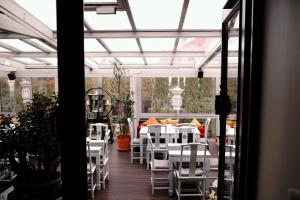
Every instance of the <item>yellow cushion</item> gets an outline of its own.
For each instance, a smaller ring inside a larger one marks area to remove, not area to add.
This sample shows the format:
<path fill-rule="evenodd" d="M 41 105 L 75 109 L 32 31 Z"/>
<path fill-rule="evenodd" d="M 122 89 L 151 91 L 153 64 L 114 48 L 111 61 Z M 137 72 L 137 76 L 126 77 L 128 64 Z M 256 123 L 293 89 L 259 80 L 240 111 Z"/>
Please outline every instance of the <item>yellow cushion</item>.
<path fill-rule="evenodd" d="M 154 118 L 152 117 L 147 120 L 148 121 L 143 122 L 143 125 L 147 126 L 148 125 L 157 124 L 161 124 Z"/>
<path fill-rule="evenodd" d="M 236 127 L 236 121 L 234 120 L 227 120 L 226 123 L 227 125 L 233 128 L 234 127 Z"/>
<path fill-rule="evenodd" d="M 193 118 L 192 122 L 191 120 L 191 124 L 196 126 L 198 128 L 202 126 L 202 125 L 196 118 Z"/>
<path fill-rule="evenodd" d="M 158 121 L 163 125 L 165 125 L 169 123 L 169 118 L 167 119 L 162 119 Z"/>
<path fill-rule="evenodd" d="M 169 119 L 169 124 L 173 125 L 174 126 L 179 123 L 179 120 L 175 120 Z"/>

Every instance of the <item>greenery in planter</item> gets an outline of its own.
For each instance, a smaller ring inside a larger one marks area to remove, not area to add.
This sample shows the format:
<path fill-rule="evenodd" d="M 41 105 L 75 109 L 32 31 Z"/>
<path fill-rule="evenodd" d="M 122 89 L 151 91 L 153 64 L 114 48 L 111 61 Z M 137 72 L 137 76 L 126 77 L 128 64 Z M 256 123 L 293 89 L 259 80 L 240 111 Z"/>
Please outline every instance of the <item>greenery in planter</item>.
<path fill-rule="evenodd" d="M 120 132 L 119 135 L 128 135 L 129 131 L 127 118 L 133 118 L 134 113 L 133 108 L 134 103 L 135 103 L 132 99 L 133 92 L 129 90 L 127 90 L 123 96 L 121 93 L 121 87 L 125 74 L 125 69 L 118 65 L 117 61 L 112 61 L 114 78 L 117 86 L 117 94 L 112 94 L 112 99 L 113 105 L 116 110 L 117 114 L 117 124 L 118 122 L 120 128 Z"/>
<path fill-rule="evenodd" d="M 25 184 L 30 185 L 43 183 L 51 181 L 59 177 L 59 173 L 57 171 L 60 161 L 60 147 L 59 138 L 56 127 L 56 121 L 58 102 L 56 97 L 48 97 L 38 93 L 34 93 L 33 96 L 32 101 L 26 105 L 25 109 L 17 114 L 18 121 L 13 126 L 11 117 L 4 117 L 0 125 L 0 137 L 6 157 L 8 157 L 12 167 L 12 169 L 17 175 L 16 181 L 21 184 Z"/>

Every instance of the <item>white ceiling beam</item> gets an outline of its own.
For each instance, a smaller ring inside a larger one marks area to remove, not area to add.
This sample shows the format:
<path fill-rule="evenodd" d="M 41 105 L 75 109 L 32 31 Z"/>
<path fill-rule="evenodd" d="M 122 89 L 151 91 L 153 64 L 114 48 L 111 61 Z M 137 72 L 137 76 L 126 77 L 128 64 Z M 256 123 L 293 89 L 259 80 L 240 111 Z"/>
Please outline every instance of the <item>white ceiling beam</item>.
<path fill-rule="evenodd" d="M 19 39 L 22 41 L 40 50 L 46 53 L 50 53 L 51 51 L 50 50 L 35 42 L 31 40 L 27 39 Z"/>
<path fill-rule="evenodd" d="M 88 30 L 84 32 L 84 37 L 87 38 L 167 38 L 174 37 L 179 38 L 200 37 L 221 37 L 221 30 L 212 30 L 205 29 L 201 30 L 185 30 L 181 31 L 173 30 L 136 30 L 134 33 L 132 30 L 122 31 L 113 30 L 101 31 L 88 31 Z M 230 34 L 231 37 L 237 37 L 238 35 L 238 30 L 232 30 Z M 58 37 L 57 36 L 57 34 L 55 30 L 54 32 L 54 38 Z"/>
<path fill-rule="evenodd" d="M 53 31 L 46 25 L 39 20 L 30 13 L 20 6 L 14 1 L 0 0 L 0 12 L 1 12 L 8 17 L 13 20 L 21 26 L 17 27 L 21 29 L 25 28 L 32 32 L 31 36 L 36 36 L 34 37 L 39 38 L 53 48 L 56 49 L 57 45 L 57 43 L 54 39 L 53 35 Z"/>
<path fill-rule="evenodd" d="M 134 32 L 136 32 L 137 29 L 136 28 L 135 22 L 131 11 L 130 6 L 127 0 L 121 0 L 118 2 L 122 2 L 122 4 L 125 10 L 133 31 Z M 136 38 L 136 41 L 138 46 L 141 53 L 143 53 L 143 49 L 139 38 Z M 142 57 L 144 64 L 147 65 L 147 61 L 146 61 L 145 57 Z"/>
<path fill-rule="evenodd" d="M 178 31 L 182 31 L 183 26 L 185 18 L 189 3 L 189 0 L 184 0 L 181 12 L 180 20 L 179 23 L 177 31 L 178 29 Z M 178 45 L 179 41 L 179 38 L 176 38 L 173 49 L 173 52 L 176 52 L 177 50 Z M 170 64 L 173 65 L 174 61 L 174 57 L 172 57 L 171 62 Z"/>
<path fill-rule="evenodd" d="M 28 36 L 32 37 L 36 37 L 36 35 L 31 31 L 27 28 L 24 27 L 19 23 L 4 14 L 0 13 L 0 25 L 1 23 L 0 29 L 4 30 L 5 31 L 11 32 L 15 34 L 19 34 Z"/>
<path fill-rule="evenodd" d="M 140 56 L 149 57 L 173 57 L 171 56 L 178 57 L 202 57 L 206 56 L 205 52 L 201 51 L 197 52 L 178 52 L 174 53 L 170 51 L 169 52 L 163 51 L 149 51 L 142 53 L 138 52 L 114 52 L 110 53 L 104 52 L 86 52 L 85 55 L 87 57 L 142 57 Z M 0 52 L 0 57 L 14 57 L 27 58 L 25 57 L 40 58 L 44 57 L 47 58 L 56 58 L 58 53 L 54 52 L 49 53 L 37 52 L 24 52 L 20 53 L 4 52 Z M 235 51 L 231 51 L 233 52 L 229 52 L 229 56 L 234 57 L 232 56 L 237 56 L 237 52 Z"/>
<path fill-rule="evenodd" d="M 24 35 L 16 33 L 6 32 L 0 32 L 0 39 L 32 39 L 32 36 Z M 1 25 L 0 29 L 3 27 L 1 21 L 0 23 Z"/>
<path fill-rule="evenodd" d="M 159 68 L 161 69 L 151 69 L 153 70 L 145 69 L 127 69 L 125 76 L 132 77 L 178 77 L 179 73 L 181 77 L 197 77 L 197 70 L 190 68 L 185 68 L 173 70 Z M 47 66 L 49 68 L 36 68 L 32 67 L 32 69 L 18 70 L 17 73 L 18 77 L 53 77 L 57 76 L 57 68 Z M 88 71 L 88 69 L 85 73 L 85 77 L 113 77 L 113 69 L 96 69 L 98 70 Z M 220 67 L 218 68 L 204 68 L 204 77 L 220 77 Z M 228 76 L 232 77 L 236 77 L 237 68 L 228 68 Z M 4 76 L 8 75 L 5 72 L 3 75 Z M 1 70 L 0 73 L 1 76 Z"/>

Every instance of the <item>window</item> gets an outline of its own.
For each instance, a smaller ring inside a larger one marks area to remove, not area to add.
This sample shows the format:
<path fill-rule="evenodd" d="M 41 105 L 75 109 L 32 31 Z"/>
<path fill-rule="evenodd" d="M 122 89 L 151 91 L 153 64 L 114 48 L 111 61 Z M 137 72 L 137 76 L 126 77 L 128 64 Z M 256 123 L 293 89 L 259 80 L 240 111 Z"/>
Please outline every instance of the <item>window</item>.
<path fill-rule="evenodd" d="M 215 78 L 204 78 L 200 79 L 196 78 L 180 78 L 180 87 L 184 90 L 181 96 L 182 96 L 183 102 L 182 106 L 181 113 L 214 113 L 215 82 Z M 141 107 L 142 113 L 171 113 L 176 112 L 172 109 L 171 102 L 172 95 L 170 89 L 174 88 L 177 84 L 177 78 L 170 78 L 165 77 L 161 78 L 142 78 L 142 102 Z"/>
<path fill-rule="evenodd" d="M 43 77 L 45 78 L 33 78 L 31 79 L 32 87 L 32 93 L 36 93 L 38 92 L 45 95 L 50 96 L 54 94 L 55 92 L 55 79 L 51 77 L 52 78 L 47 78 Z"/>

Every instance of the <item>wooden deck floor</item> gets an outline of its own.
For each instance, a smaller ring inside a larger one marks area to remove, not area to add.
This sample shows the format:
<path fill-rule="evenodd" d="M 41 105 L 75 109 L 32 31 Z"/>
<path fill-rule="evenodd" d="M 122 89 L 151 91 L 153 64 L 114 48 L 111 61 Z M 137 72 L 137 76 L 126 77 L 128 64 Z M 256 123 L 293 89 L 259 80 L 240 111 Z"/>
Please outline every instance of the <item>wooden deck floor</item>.
<path fill-rule="evenodd" d="M 168 195 L 168 190 L 156 190 L 154 195 L 151 194 L 150 171 L 146 169 L 146 165 L 140 165 L 136 159 L 133 164 L 130 161 L 130 151 L 117 151 L 115 144 L 110 144 L 110 180 L 107 182 L 106 189 L 95 192 L 95 200 L 158 200 L 175 200 L 178 198 L 176 196 L 170 197 Z M 190 197 L 185 199 L 191 199 Z"/>
<path fill-rule="evenodd" d="M 107 183 L 106 189 L 95 192 L 95 200 L 158 200 L 170 200 L 177 199 L 176 197 L 170 198 L 167 191 L 168 190 L 156 191 L 157 194 L 153 195 L 151 193 L 150 175 L 150 171 L 146 169 L 146 165 L 140 165 L 136 159 L 133 165 L 130 161 L 130 151 L 117 151 L 115 144 L 111 144 L 109 148 L 110 148 L 110 179 Z"/>

